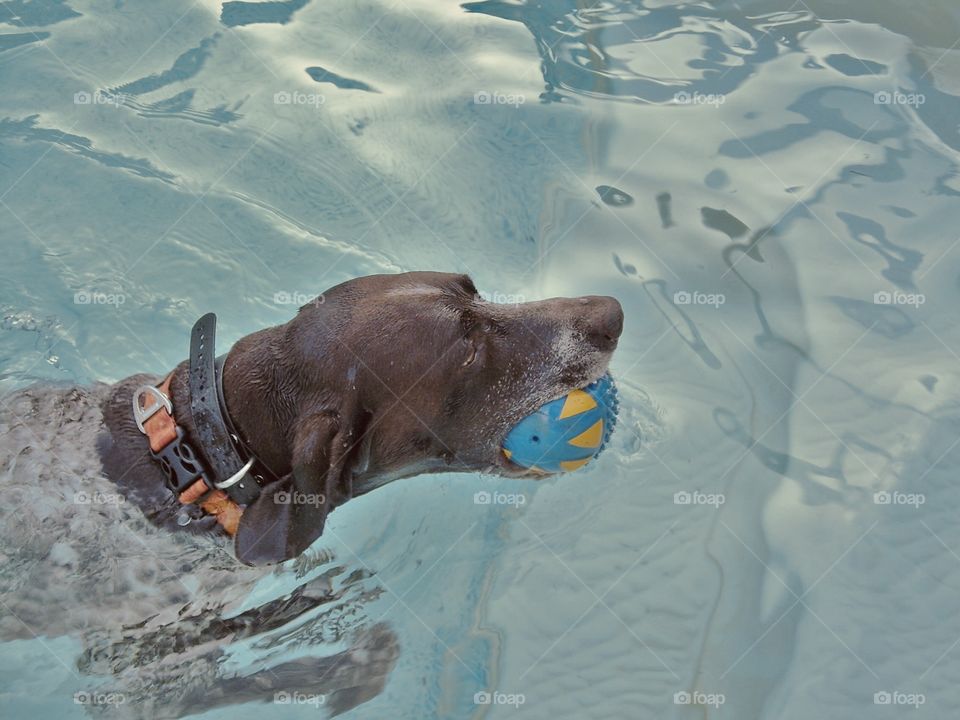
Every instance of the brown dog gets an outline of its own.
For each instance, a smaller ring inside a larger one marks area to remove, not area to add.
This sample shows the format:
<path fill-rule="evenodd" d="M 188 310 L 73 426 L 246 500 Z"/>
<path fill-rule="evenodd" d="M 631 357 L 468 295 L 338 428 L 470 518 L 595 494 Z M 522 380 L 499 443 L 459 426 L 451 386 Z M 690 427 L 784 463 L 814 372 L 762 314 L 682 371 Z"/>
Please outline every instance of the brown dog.
<path fill-rule="evenodd" d="M 323 553 L 303 552 L 323 531 L 327 515 L 340 504 L 392 480 L 426 472 L 480 471 L 507 475 L 525 474 L 505 458 L 500 447 L 511 426 L 541 405 L 603 375 L 623 326 L 618 302 L 599 296 L 499 306 L 481 300 L 468 277 L 435 272 L 363 277 L 335 287 L 285 324 L 240 339 L 222 360 L 220 396 L 237 442 L 263 472 L 255 501 L 240 505 L 218 490 L 175 493 L 135 419 L 133 397 L 145 387 L 168 387 L 171 407 L 164 430 L 180 427 L 183 441 L 195 449 L 197 465 L 212 465 L 194 410 L 192 362 L 186 360 L 165 376 L 137 375 L 113 385 L 26 388 L 0 401 L 0 630 L 0 639 L 70 636 L 79 638 L 84 649 L 75 666 L 127 700 L 123 705 L 97 708 L 118 717 L 175 717 L 294 691 L 327 696 L 330 712 L 340 712 L 379 693 L 399 654 L 397 639 L 387 625 L 355 626 L 359 606 L 378 592 L 365 572 L 350 572 Z M 229 643 L 247 637 L 267 657 L 293 640 L 322 653 L 321 630 L 345 648 L 325 657 L 304 657 L 242 674 L 223 665 Z M 227 551 L 232 539 L 236 556 L 248 565 L 266 565 L 297 556 L 293 574 L 312 578 L 288 594 L 236 613 L 267 569 L 238 564 Z M 142 423 L 147 430 L 164 417 L 164 409 Z M 299 623 L 308 612 L 322 620 Z"/>
<path fill-rule="evenodd" d="M 291 322 L 243 337 L 229 352 L 223 365 L 223 394 L 228 415 L 246 447 L 275 477 L 243 511 L 236 534 L 236 555 L 247 564 L 275 563 L 298 555 L 321 535 L 327 514 L 346 501 L 394 479 L 430 472 L 477 471 L 509 475 L 522 474 L 500 451 L 504 437 L 516 422 L 546 402 L 602 376 L 622 330 L 623 313 L 617 300 L 600 296 L 505 305 L 483 302 L 468 276 L 420 272 L 364 277 L 341 284 L 302 308 Z M 157 464 L 145 458 L 146 440 L 134 425 L 130 411 L 133 389 L 144 380 L 139 376 L 119 383 L 111 394 L 105 417 L 110 439 L 102 444 L 106 470 L 128 494 L 145 502 L 144 510 L 162 522 L 183 523 L 182 509 L 161 500 L 167 490 Z M 172 404 L 187 437 L 195 436 L 185 361 L 174 370 L 170 384 Z M 202 520 L 193 527 L 213 528 Z"/>

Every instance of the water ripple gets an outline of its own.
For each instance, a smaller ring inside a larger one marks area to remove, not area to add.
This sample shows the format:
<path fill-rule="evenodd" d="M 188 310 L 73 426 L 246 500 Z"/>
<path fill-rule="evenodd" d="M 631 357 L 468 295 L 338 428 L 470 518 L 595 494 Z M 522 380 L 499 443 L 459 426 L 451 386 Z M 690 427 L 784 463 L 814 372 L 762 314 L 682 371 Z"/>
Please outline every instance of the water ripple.
<path fill-rule="evenodd" d="M 493 0 L 463 4 L 466 11 L 486 14 L 523 23 L 531 31 L 543 60 L 543 74 L 547 85 L 543 100 L 559 99 L 557 89 L 587 96 L 655 103 L 672 102 L 677 92 L 729 94 L 756 71 L 757 66 L 772 59 L 791 47 L 799 35 L 818 26 L 809 13 L 774 13 L 752 21 L 738 13 L 727 13 L 704 6 L 652 6 L 648 3 L 608 2 L 582 9 L 569 0 L 516 4 Z"/>

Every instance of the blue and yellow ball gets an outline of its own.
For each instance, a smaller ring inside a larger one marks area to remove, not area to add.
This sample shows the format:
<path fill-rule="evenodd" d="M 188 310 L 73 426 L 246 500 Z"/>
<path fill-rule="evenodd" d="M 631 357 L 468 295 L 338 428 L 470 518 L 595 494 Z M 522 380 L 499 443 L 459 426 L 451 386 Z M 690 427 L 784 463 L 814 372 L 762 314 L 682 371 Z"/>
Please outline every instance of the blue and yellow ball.
<path fill-rule="evenodd" d="M 602 451 L 614 428 L 618 406 L 616 388 L 611 377 L 606 375 L 582 389 L 574 390 L 564 396 L 546 404 L 537 411 L 520 421 L 509 433 L 504 441 L 503 452 L 512 462 L 535 473 L 548 474 L 568 472 L 581 468 Z"/>

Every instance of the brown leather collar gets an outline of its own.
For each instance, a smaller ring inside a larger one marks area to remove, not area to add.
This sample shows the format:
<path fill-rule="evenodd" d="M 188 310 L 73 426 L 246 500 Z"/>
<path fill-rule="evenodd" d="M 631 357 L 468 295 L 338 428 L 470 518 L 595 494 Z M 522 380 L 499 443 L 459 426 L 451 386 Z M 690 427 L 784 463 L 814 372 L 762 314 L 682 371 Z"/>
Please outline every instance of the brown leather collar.
<path fill-rule="evenodd" d="M 148 416 L 142 423 L 142 428 L 149 441 L 150 448 L 154 453 L 158 453 L 182 436 L 182 427 L 180 434 L 173 412 L 170 390 L 173 373 L 170 373 L 157 388 L 158 393 L 139 393 L 135 400 L 143 416 Z M 202 476 L 177 495 L 182 504 L 196 504 L 208 514 L 213 516 L 229 535 L 235 535 L 243 509 L 222 490 L 210 488 Z"/>

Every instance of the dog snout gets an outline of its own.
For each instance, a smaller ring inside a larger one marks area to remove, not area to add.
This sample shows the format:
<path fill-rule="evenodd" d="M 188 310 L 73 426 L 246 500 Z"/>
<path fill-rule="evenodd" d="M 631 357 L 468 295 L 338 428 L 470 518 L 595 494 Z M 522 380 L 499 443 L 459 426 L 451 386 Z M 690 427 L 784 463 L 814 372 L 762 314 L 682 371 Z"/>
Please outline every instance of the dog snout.
<path fill-rule="evenodd" d="M 579 299 L 580 304 L 586 307 L 586 327 L 589 340 L 599 349 L 603 351 L 613 350 L 616 346 L 623 329 L 623 311 L 619 302 L 614 298 L 606 296 L 587 296 Z"/>

